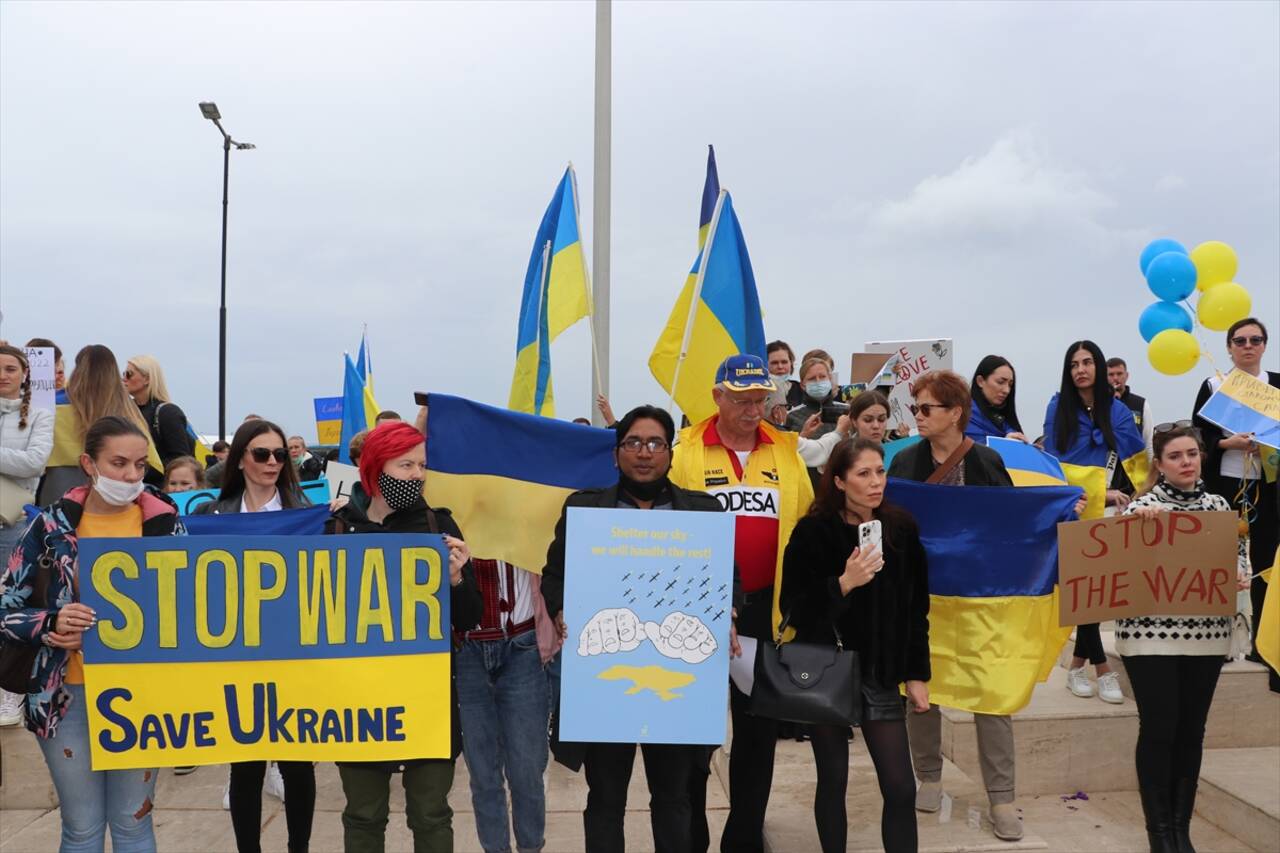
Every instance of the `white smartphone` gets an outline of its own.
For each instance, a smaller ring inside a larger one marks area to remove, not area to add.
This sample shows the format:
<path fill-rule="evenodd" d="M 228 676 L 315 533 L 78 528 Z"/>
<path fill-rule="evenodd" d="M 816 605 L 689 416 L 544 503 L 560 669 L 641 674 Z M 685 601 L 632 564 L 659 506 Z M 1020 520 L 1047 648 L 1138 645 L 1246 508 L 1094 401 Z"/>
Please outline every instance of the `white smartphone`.
<path fill-rule="evenodd" d="M 859 546 L 862 552 L 866 554 L 872 547 L 882 552 L 882 526 L 881 521 L 877 519 L 859 525 Z"/>

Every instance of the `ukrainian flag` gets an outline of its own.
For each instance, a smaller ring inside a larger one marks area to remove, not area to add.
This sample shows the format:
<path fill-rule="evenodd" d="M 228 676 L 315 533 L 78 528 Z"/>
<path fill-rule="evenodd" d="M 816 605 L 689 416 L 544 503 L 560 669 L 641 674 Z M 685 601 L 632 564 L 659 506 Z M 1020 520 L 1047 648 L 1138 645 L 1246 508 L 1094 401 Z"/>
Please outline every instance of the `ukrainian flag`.
<path fill-rule="evenodd" d="M 1105 494 L 1108 487 L 1107 468 L 1111 452 L 1101 431 L 1095 427 L 1088 413 L 1081 410 L 1075 440 L 1065 453 L 1058 454 L 1056 442 L 1056 416 L 1059 394 L 1054 394 L 1046 410 L 1044 428 L 1044 443 L 1046 451 L 1058 459 L 1068 483 L 1084 489 L 1087 501 L 1086 511 L 1082 514 L 1081 519 L 1101 518 L 1105 510 Z M 1111 398 L 1111 424 L 1117 447 L 1118 464 L 1122 465 L 1131 482 L 1139 489 L 1146 482 L 1149 467 L 1144 439 L 1137 427 L 1132 412 L 1119 399 Z"/>
<path fill-rule="evenodd" d="M 193 441 L 193 454 L 202 468 L 206 465 L 206 459 L 212 455 L 212 450 L 201 438 L 195 431 L 189 422 L 186 426 L 186 430 L 188 437 Z"/>
<path fill-rule="evenodd" d="M 1233 369 L 1197 414 L 1229 432 L 1238 434 L 1252 433 L 1258 443 L 1273 447 L 1280 446 L 1280 390 L 1273 387 L 1267 382 L 1249 375 L 1238 369 Z"/>
<path fill-rule="evenodd" d="M 425 493 L 429 504 L 450 509 L 463 532 L 472 553 L 540 572 L 566 497 L 576 490 L 606 487 L 618 482 L 614 459 L 615 431 L 512 412 L 442 394 L 430 394 Z"/>
<path fill-rule="evenodd" d="M 743 235 L 728 192 L 721 190 L 711 221 L 707 241 L 695 260 L 684 287 L 648 360 L 651 373 L 694 424 L 716 413 L 711 393 L 717 367 L 727 356 L 743 352 L 765 358 L 765 336 L 756 285 Z"/>
<path fill-rule="evenodd" d="M 1064 472 L 1057 459 L 1034 446 L 1018 440 L 988 436 L 987 445 L 999 453 L 1011 478 L 1016 486 L 1044 486 L 1069 485 Z"/>
<path fill-rule="evenodd" d="M 372 394 L 373 390 L 372 367 L 371 352 L 367 342 L 367 327 L 362 333 L 362 337 L 356 360 L 356 368 L 357 372 L 361 377 L 364 384 Z"/>
<path fill-rule="evenodd" d="M 558 185 L 537 232 L 526 274 L 518 324 L 516 363 L 508 406 L 515 411 L 554 417 L 554 409 L 550 363 L 550 344 L 569 326 L 590 314 L 589 291 L 577 209 L 576 177 L 571 164 Z"/>
<path fill-rule="evenodd" d="M 713 146 L 709 145 L 709 149 L 706 173 L 700 211 L 698 247 L 701 250 L 705 243 L 714 211 L 720 192 L 720 188 Z"/>
<path fill-rule="evenodd" d="M 925 484 L 891 478 L 885 499 L 908 510 L 917 520 L 928 561 L 931 674 L 929 690 L 932 703 L 976 713 L 1013 714 L 1026 706 L 1036 683 L 1048 677 L 1069 631 L 1058 626 L 1057 567 L 1057 523 L 1074 519 L 1073 507 L 1081 492 L 1073 486 L 963 488 Z"/>
<path fill-rule="evenodd" d="M 339 443 L 339 461 L 345 464 L 351 464 L 349 446 L 351 439 L 358 433 L 373 427 L 378 411 L 378 407 L 367 384 L 348 354 L 344 354 L 345 367 L 342 415 L 342 425 Z"/>
<path fill-rule="evenodd" d="M 1280 672 L 1280 584 L 1277 580 L 1276 566 L 1280 564 L 1280 548 L 1273 557 L 1272 566 L 1262 573 L 1268 584 L 1261 613 L 1256 644 L 1259 654 L 1273 670 Z"/>

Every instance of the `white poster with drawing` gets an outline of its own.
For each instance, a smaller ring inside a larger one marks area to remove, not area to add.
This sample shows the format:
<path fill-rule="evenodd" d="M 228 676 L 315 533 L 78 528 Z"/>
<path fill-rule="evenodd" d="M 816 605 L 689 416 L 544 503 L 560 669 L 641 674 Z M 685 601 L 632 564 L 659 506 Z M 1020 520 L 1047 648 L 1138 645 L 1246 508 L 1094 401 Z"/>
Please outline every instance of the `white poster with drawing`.
<path fill-rule="evenodd" d="M 953 339 L 920 339 L 901 341 L 873 341 L 865 344 L 864 349 L 870 353 L 881 353 L 891 356 L 895 382 L 889 394 L 890 410 L 887 428 L 892 430 L 901 425 L 906 425 L 914 435 L 917 431 L 910 407 L 912 403 L 912 385 L 921 375 L 936 370 L 951 370 L 953 362 Z"/>
<path fill-rule="evenodd" d="M 23 351 L 27 359 L 30 372 L 31 390 L 31 408 L 43 408 L 53 413 L 56 406 L 55 365 L 55 350 L 50 347 L 22 347 Z"/>

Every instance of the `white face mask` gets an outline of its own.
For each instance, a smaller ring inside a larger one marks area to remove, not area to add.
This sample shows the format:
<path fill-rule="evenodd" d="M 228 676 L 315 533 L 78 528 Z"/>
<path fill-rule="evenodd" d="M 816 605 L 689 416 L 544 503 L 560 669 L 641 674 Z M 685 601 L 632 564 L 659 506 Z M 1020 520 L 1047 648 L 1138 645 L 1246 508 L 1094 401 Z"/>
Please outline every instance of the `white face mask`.
<path fill-rule="evenodd" d="M 126 506 L 136 501 L 145 488 L 144 482 L 140 480 L 134 483 L 108 478 L 100 473 L 95 466 L 96 477 L 93 484 L 94 489 L 101 498 L 112 506 Z"/>

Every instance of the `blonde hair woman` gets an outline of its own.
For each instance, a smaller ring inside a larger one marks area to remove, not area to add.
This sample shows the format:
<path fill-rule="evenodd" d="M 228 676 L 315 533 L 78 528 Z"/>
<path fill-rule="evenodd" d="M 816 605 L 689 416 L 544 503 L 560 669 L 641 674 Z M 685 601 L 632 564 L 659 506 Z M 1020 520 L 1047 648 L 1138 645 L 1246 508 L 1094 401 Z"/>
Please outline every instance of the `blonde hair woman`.
<path fill-rule="evenodd" d="M 172 401 L 160 364 L 153 355 L 136 355 L 129 360 L 122 375 L 125 390 L 137 405 L 147 425 L 149 433 L 162 461 L 166 464 L 176 458 L 193 454 L 194 443 L 188 431 L 187 419 L 184 412 Z"/>
<path fill-rule="evenodd" d="M 118 364 L 110 349 L 100 343 L 83 347 L 76 355 L 73 372 L 67 384 L 68 406 L 60 406 L 54 427 L 54 444 L 38 499 L 40 505 L 45 506 L 58 499 L 70 489 L 89 482 L 79 463 L 88 426 L 109 415 L 122 417 L 149 435 L 147 425 L 138 407 L 130 398 L 121 383 Z M 147 482 L 158 487 L 162 485 L 164 465 L 149 439 Z"/>

